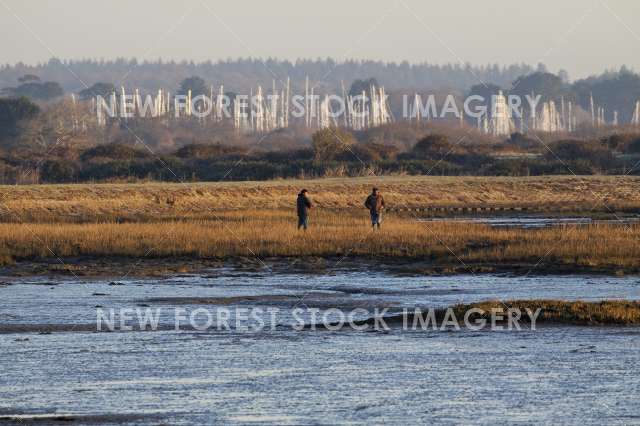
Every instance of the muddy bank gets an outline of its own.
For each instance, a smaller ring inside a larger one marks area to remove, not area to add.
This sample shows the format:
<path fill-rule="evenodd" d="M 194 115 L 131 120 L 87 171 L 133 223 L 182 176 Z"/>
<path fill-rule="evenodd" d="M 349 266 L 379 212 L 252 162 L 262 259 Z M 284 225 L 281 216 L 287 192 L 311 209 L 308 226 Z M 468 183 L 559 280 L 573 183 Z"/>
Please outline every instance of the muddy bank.
<path fill-rule="evenodd" d="M 492 321 L 492 312 L 497 312 L 502 314 L 496 322 L 500 324 L 508 324 L 508 311 L 517 311 L 525 317 L 524 313 L 535 318 L 536 324 L 555 325 L 594 326 L 640 326 L 640 302 L 624 301 L 612 301 L 590 302 L 579 301 L 573 302 L 554 300 L 521 300 L 519 301 L 492 301 L 469 304 L 461 304 L 450 307 L 454 316 L 459 319 L 468 314 L 470 321 Z M 386 317 L 384 321 L 395 326 L 413 322 L 419 314 L 424 318 L 424 313 L 409 312 L 408 314 L 396 314 Z M 451 314 L 448 309 L 439 309 L 434 312 L 434 317 L 439 324 L 445 321 Z M 360 322 L 364 324 L 374 324 L 375 318 Z M 473 314 L 469 315 L 471 310 L 476 310 Z"/>
<path fill-rule="evenodd" d="M 97 330 L 97 323 L 86 323 L 76 324 L 70 323 L 68 324 L 0 324 L 0 334 L 28 334 L 47 335 L 55 333 L 71 333 L 112 332 L 108 329 Z M 172 325 L 164 324 L 160 324 L 153 330 L 149 327 L 143 328 L 133 323 L 130 330 L 125 330 L 131 332 L 154 331 L 167 331 L 175 329 Z M 29 343 L 30 339 L 28 338 L 16 338 L 15 342 Z M 115 331 L 120 331 L 116 329 Z"/>
<path fill-rule="evenodd" d="M 159 415 L 135 414 L 63 414 L 54 413 L 29 414 L 27 409 L 23 414 L 22 410 L 17 410 L 12 414 L 3 414 L 3 411 L 9 412 L 12 410 L 2 410 L 0 413 L 0 423 L 10 425 L 26 425 L 33 424 L 40 425 L 63 424 L 99 425 L 110 424 L 127 424 L 136 423 L 142 421 L 156 421 L 161 424 L 162 417 Z"/>
<path fill-rule="evenodd" d="M 594 266 L 562 263 L 552 259 L 533 259 L 510 263 L 473 262 L 444 259 L 432 259 L 401 257 L 342 257 L 338 256 L 326 257 L 234 257 L 223 259 L 207 259 L 176 257 L 164 258 L 115 257 L 81 257 L 54 259 L 25 260 L 0 267 L 0 276 L 11 277 L 44 276 L 67 276 L 79 278 L 106 277 L 120 278 L 125 277 L 139 277 L 160 278 L 188 274 L 224 274 L 226 270 L 242 271 L 267 274 L 280 273 L 327 274 L 349 271 L 383 272 L 397 275 L 418 276 L 429 276 L 471 274 L 490 274 L 501 273 L 517 275 L 602 275 L 620 276 L 640 274 L 640 270 L 635 267 L 622 267 L 618 265 L 602 265 Z M 0 286 L 10 284 L 7 282 L 0 282 Z"/>
<path fill-rule="evenodd" d="M 492 301 L 468 304 L 459 304 L 446 308 L 430 309 L 426 307 L 400 310 L 391 308 L 384 311 L 382 315 L 374 315 L 360 320 L 349 320 L 351 324 L 361 331 L 382 331 L 395 329 L 416 330 L 446 330 L 452 327 L 444 325 L 452 321 L 464 328 L 463 320 L 476 325 L 478 321 L 491 322 L 503 326 L 508 326 L 514 321 L 526 325 L 532 321 L 538 326 L 622 326 L 635 327 L 640 326 L 640 302 L 634 301 L 569 302 L 556 300 L 520 300 L 518 301 Z M 175 330 L 175 325 L 163 323 L 154 327 L 131 324 L 129 328 L 121 330 L 116 322 L 113 329 L 105 328 L 98 328 L 97 324 L 0 324 L 0 334 L 36 334 L 45 335 L 55 333 L 154 332 Z M 345 325 L 344 319 L 341 323 L 329 322 L 309 322 L 304 326 L 288 324 L 278 324 L 273 331 L 309 331 L 338 330 Z M 182 325 L 179 332 L 217 333 L 234 332 L 225 325 L 224 331 L 214 327 L 204 330 Z M 232 302 L 228 300 L 211 299 L 189 300 L 170 299 L 176 303 L 190 303 L 219 305 Z M 17 343 L 29 344 L 30 337 L 18 337 L 13 340 Z M 329 303 L 319 309 L 334 309 Z M 273 306 L 278 306 L 279 298 L 273 298 Z M 247 298 L 233 302 L 241 305 Z M 269 305 L 269 299 L 257 301 Z M 262 333 L 262 331 L 248 331 L 244 333 Z M 170 303 L 167 299 L 158 303 Z M 316 306 L 312 303 L 307 309 Z"/>

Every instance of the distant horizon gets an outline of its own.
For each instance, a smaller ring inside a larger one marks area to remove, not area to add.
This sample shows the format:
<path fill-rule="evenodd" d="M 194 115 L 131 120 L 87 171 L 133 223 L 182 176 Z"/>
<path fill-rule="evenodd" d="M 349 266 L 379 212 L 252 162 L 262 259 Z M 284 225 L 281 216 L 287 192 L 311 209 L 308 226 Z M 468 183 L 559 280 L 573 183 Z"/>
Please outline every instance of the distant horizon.
<path fill-rule="evenodd" d="M 51 57 L 79 60 L 83 58 L 137 58 L 141 61 L 160 57 L 198 62 L 240 57 L 277 58 L 293 61 L 297 58 L 348 58 L 400 63 L 404 59 L 413 64 L 536 64 L 543 62 L 553 73 L 565 69 L 573 79 L 582 79 L 606 69 L 618 69 L 624 64 L 633 69 L 640 69 L 640 56 L 635 54 L 640 46 L 640 33 L 633 24 L 640 21 L 640 8 L 636 2 L 617 0 L 540 0 L 536 2 L 514 2 L 510 0 L 490 0 L 466 3 L 412 0 L 357 0 L 353 1 L 327 0 L 317 5 L 291 0 L 281 0 L 276 3 L 254 2 L 249 4 L 206 0 L 189 0 L 174 2 L 112 0 L 108 2 L 93 0 L 41 0 L 36 5 L 20 0 L 1 0 L 0 5 L 0 23 L 4 37 L 0 38 L 1 63 L 39 64 Z"/>
<path fill-rule="evenodd" d="M 300 62 L 334 61 L 337 65 L 351 63 L 374 63 L 386 65 L 395 65 L 399 66 L 406 62 L 411 66 L 425 66 L 450 67 L 461 70 L 467 66 L 474 68 L 489 68 L 497 65 L 500 69 L 506 69 L 512 66 L 526 66 L 532 68 L 532 73 L 539 71 L 541 66 L 545 67 L 545 71 L 557 75 L 566 72 L 571 82 L 600 76 L 604 74 L 620 72 L 624 68 L 631 72 L 640 74 L 640 70 L 629 64 L 623 64 L 602 69 L 577 78 L 564 68 L 552 69 L 544 62 L 537 63 L 515 62 L 504 63 L 492 62 L 482 63 L 460 62 L 433 62 L 426 60 L 421 61 L 408 59 L 400 60 L 391 60 L 364 58 L 348 58 L 339 59 L 330 56 L 324 57 L 300 57 L 296 59 L 275 57 L 260 57 L 242 56 L 225 58 L 196 60 L 185 58 L 173 58 L 159 57 L 154 59 L 119 56 L 112 57 L 93 57 L 69 58 L 51 57 L 45 60 L 28 63 L 20 61 L 11 63 L 0 63 L 0 68 L 4 69 L 22 66 L 29 68 L 35 68 L 47 66 L 52 60 L 57 60 L 62 63 L 77 62 L 114 63 L 120 61 L 129 62 L 136 61 L 138 65 L 147 63 L 152 64 L 164 63 L 169 64 L 188 64 L 192 63 L 197 66 L 208 64 L 219 64 L 246 61 L 266 62 L 270 61 L 290 63 L 294 67 Z M 376 76 L 362 76 L 363 78 Z"/>

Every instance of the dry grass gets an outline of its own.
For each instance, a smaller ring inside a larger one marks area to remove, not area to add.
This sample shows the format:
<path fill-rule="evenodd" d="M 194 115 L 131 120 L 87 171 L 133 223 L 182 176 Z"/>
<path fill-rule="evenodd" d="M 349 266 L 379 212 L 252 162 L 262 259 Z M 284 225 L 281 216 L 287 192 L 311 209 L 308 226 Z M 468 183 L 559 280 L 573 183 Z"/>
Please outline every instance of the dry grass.
<path fill-rule="evenodd" d="M 455 307 L 456 315 L 462 315 L 471 308 L 476 308 L 488 313 L 495 309 L 503 310 L 507 307 L 517 309 L 524 313 L 527 308 L 531 312 L 541 309 L 537 322 L 587 325 L 640 325 L 640 302 L 620 301 L 586 302 L 582 301 L 572 302 L 553 300 L 532 300 L 528 301 L 515 301 L 501 302 L 497 301 L 485 302 L 468 305 L 459 305 Z"/>
<path fill-rule="evenodd" d="M 500 267 L 537 264 L 542 258 L 542 265 L 568 265 L 575 269 L 640 271 L 640 227 L 602 225 L 534 230 L 496 229 L 481 225 L 454 223 L 418 223 L 412 217 L 387 214 L 383 232 L 372 234 L 362 204 L 372 185 L 380 186 L 388 205 L 406 207 L 490 205 L 497 206 L 518 206 L 560 204 L 581 209 L 604 208 L 599 199 L 605 199 L 608 206 L 640 208 L 640 179 L 631 177 L 537 177 L 533 178 L 425 177 L 370 178 L 197 184 L 128 184 L 25 186 L 0 186 L 0 264 L 22 259 L 81 256 L 183 257 L 200 258 L 314 256 L 357 256 L 411 259 L 434 266 L 489 265 Z M 311 218 L 312 227 L 306 234 L 295 229 L 294 198 L 301 187 L 308 188 L 316 205 Z"/>
<path fill-rule="evenodd" d="M 576 268 L 594 268 L 636 270 L 640 268 L 640 226 L 595 225 L 586 227 L 572 226 L 534 230 L 510 229 L 495 229 L 483 225 L 440 222 L 420 223 L 410 219 L 387 215 L 381 232 L 371 232 L 366 211 L 350 214 L 316 210 L 311 219 L 311 227 L 307 233 L 297 231 L 294 210 L 249 210 L 221 212 L 218 217 L 206 220 L 166 221 L 150 223 L 46 224 L 0 224 L 0 257 L 19 259 L 82 256 L 103 256 L 223 258 L 239 256 L 279 257 L 290 256 L 355 256 L 400 258 L 426 261 L 436 265 L 494 265 L 535 264 L 543 259 L 541 270 L 547 265 L 570 265 Z"/>
<path fill-rule="evenodd" d="M 380 187 L 389 205 L 414 208 L 434 206 L 449 207 L 487 206 L 560 206 L 583 210 L 607 211 L 604 202 L 611 209 L 640 209 L 640 177 L 563 177 L 557 176 L 522 178 L 461 177 L 400 177 L 329 179 L 320 180 L 181 184 L 150 183 L 146 184 L 56 185 L 24 186 L 0 186 L 0 222 L 59 222 L 82 223 L 92 222 L 209 219 L 212 214 L 232 210 L 276 210 L 292 208 L 297 192 L 303 187 L 309 189 L 313 200 L 321 207 L 331 209 L 359 209 L 373 184 Z"/>

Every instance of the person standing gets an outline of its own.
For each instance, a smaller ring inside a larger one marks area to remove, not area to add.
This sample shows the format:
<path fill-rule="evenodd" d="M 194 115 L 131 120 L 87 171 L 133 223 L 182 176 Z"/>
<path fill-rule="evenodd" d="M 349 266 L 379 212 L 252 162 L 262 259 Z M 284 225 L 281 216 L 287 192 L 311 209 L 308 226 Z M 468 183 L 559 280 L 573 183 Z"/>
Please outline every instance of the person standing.
<path fill-rule="evenodd" d="M 370 213 L 373 230 L 377 226 L 378 229 L 380 229 L 382 220 L 382 211 L 385 207 L 385 202 L 383 196 L 379 193 L 378 188 L 373 187 L 371 194 L 367 198 L 365 202 L 365 207 L 369 209 Z"/>
<path fill-rule="evenodd" d="M 302 228 L 306 231 L 308 227 L 308 211 L 312 208 L 312 204 L 307 196 L 308 190 L 304 189 L 298 194 L 297 201 L 298 229 Z"/>

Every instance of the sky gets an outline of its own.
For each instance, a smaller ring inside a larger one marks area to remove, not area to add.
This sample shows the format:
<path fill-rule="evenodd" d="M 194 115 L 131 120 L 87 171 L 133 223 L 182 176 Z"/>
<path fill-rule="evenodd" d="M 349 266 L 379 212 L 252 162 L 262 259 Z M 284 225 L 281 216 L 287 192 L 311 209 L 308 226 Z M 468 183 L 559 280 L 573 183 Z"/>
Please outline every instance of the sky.
<path fill-rule="evenodd" d="M 338 60 L 359 59 L 440 63 L 507 64 L 524 62 L 533 65 L 543 61 L 551 71 L 567 70 L 573 80 L 625 65 L 640 72 L 640 3 L 636 0 L 438 0 L 334 0 L 308 1 L 302 0 L 238 1 L 188 0 L 181 1 L 159 0 L 0 0 L 0 63 L 39 63 L 54 56 L 63 59 L 100 58 L 109 59 L 120 57 L 154 60 L 158 58 L 201 61 L 243 57 L 273 57 L 285 59 L 332 57 Z"/>

